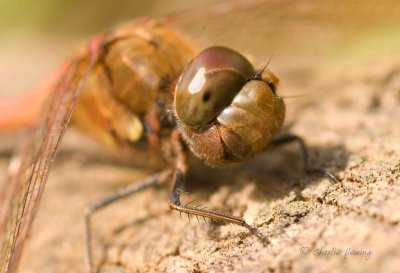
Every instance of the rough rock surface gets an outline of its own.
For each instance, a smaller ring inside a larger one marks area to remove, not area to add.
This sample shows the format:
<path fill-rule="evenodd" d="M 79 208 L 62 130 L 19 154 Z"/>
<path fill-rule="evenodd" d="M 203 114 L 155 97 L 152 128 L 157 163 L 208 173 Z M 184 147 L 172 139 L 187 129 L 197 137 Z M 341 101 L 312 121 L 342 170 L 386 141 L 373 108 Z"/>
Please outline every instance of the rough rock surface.
<path fill-rule="evenodd" d="M 194 162 L 186 181 L 187 194 L 183 195 L 183 202 L 194 200 L 213 208 L 241 216 L 271 240 L 266 248 L 244 228 L 230 225 L 223 226 L 187 218 L 169 210 L 167 204 L 169 187 L 149 190 L 117 203 L 98 213 L 94 219 L 94 240 L 93 247 L 100 272 L 398 272 L 400 265 L 400 213 L 398 207 L 400 201 L 400 62 L 391 61 L 328 75 L 315 71 L 307 82 L 306 96 L 287 100 L 290 131 L 302 136 L 309 143 L 311 162 L 316 166 L 325 168 L 335 173 L 342 182 L 334 183 L 325 178 L 302 173 L 300 152 L 295 144 L 284 147 L 276 147 L 248 162 L 228 169 L 211 169 Z M 150 170 L 135 169 L 108 163 L 97 145 L 71 129 L 67 135 L 64 145 L 52 169 L 44 196 L 21 265 L 22 272 L 82 272 L 84 268 L 83 212 L 86 205 L 132 181 L 138 180 L 150 174 Z M 5 172 L 8 146 L 2 143 L 1 171 Z M 286 90 L 303 93 L 305 89 L 294 84 L 285 86 Z"/>

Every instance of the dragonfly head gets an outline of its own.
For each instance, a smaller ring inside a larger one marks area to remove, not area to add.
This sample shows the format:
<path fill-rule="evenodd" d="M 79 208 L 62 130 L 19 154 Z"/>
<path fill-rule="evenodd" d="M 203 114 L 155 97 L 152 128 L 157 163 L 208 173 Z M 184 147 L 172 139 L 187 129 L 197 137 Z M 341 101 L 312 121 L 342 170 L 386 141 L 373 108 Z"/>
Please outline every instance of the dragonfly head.
<path fill-rule="evenodd" d="M 186 66 L 175 86 L 174 108 L 179 129 L 184 139 L 194 154 L 210 165 L 222 165 L 245 160 L 252 157 L 266 148 L 274 135 L 281 129 L 284 120 L 285 108 L 282 98 L 276 95 L 277 78 L 270 70 L 264 69 L 257 74 L 249 61 L 241 54 L 231 49 L 224 47 L 211 47 L 204 50 Z"/>

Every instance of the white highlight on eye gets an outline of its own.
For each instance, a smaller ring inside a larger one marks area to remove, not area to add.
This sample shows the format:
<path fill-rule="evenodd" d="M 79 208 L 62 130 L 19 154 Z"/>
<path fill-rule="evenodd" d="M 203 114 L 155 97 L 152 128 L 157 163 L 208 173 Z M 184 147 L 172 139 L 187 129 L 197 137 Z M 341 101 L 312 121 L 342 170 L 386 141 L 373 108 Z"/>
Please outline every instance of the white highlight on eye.
<path fill-rule="evenodd" d="M 199 69 L 193 78 L 188 87 L 188 91 L 192 94 L 196 93 L 202 90 L 202 88 L 204 85 L 206 81 L 206 79 L 205 75 L 206 69 L 203 67 Z"/>

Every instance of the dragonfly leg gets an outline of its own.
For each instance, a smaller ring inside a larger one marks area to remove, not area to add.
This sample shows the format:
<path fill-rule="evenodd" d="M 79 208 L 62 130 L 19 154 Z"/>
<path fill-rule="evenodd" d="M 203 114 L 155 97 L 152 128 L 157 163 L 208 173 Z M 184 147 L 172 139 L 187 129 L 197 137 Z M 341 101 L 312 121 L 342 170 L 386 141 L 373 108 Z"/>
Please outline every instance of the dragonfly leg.
<path fill-rule="evenodd" d="M 267 238 L 257 231 L 257 229 L 248 224 L 243 218 L 235 216 L 225 212 L 207 209 L 198 207 L 190 206 L 189 203 L 185 204 L 181 204 L 180 195 L 183 189 L 183 184 L 184 176 L 186 169 L 185 158 L 179 141 L 173 142 L 174 148 L 177 158 L 176 167 L 173 176 L 173 184 L 171 194 L 170 192 L 169 205 L 170 209 L 176 210 L 181 213 L 185 213 L 189 215 L 199 216 L 201 217 L 208 218 L 217 222 L 231 223 L 242 226 L 246 228 L 254 235 L 265 245 L 268 243 Z"/>
<path fill-rule="evenodd" d="M 322 175 L 328 177 L 331 181 L 336 182 L 334 183 L 339 182 L 335 175 L 328 171 L 324 169 L 319 168 L 315 168 L 311 166 L 310 165 L 308 154 L 307 147 L 304 140 L 300 137 L 296 135 L 290 134 L 284 134 L 286 135 L 281 135 L 274 138 L 271 140 L 272 145 L 276 146 L 290 143 L 295 142 L 299 143 L 301 151 L 303 157 L 304 167 L 303 167 L 305 172 L 308 173 L 314 173 Z"/>
<path fill-rule="evenodd" d="M 135 183 L 127 187 L 122 189 L 111 195 L 99 200 L 88 207 L 85 211 L 85 233 L 86 253 L 88 266 L 91 273 L 95 273 L 95 269 L 93 263 L 93 255 L 91 247 L 91 239 L 92 235 L 91 226 L 91 219 L 94 214 L 101 209 L 115 202 L 148 188 L 160 185 L 166 182 L 173 172 L 169 169 L 150 176 L 139 182 L 135 182 Z"/>

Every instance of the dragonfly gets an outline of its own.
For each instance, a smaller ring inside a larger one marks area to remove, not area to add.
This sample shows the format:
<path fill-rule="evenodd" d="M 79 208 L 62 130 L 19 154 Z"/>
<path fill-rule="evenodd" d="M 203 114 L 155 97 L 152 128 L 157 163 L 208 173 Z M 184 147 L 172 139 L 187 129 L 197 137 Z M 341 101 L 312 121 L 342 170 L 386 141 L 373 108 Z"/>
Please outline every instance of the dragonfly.
<path fill-rule="evenodd" d="M 259 66 L 253 70 L 246 68 L 240 86 L 256 81 L 266 83 L 266 88 L 276 101 L 276 113 L 271 123 L 276 123 L 276 128 L 268 128 L 276 136 L 283 123 L 283 107 L 276 92 L 278 79 L 268 66 L 264 69 L 269 54 L 273 53 L 283 63 L 296 61 L 296 65 L 303 67 L 315 65 L 310 58 L 312 54 L 331 57 L 340 43 L 373 24 L 384 24 L 380 20 L 389 13 L 395 13 L 392 5 L 372 5 L 360 10 L 360 3 L 355 2 L 339 5 L 329 0 L 317 5 L 306 1 L 297 3 L 291 1 L 267 2 L 254 1 L 254 5 L 225 3 L 217 6 L 158 19 L 139 19 L 109 32 L 98 35 L 91 39 L 85 47 L 68 60 L 55 74 L 55 80 L 49 82 L 52 92 L 41 113 L 41 118 L 29 142 L 21 147 L 11 169 L 12 174 L 3 192 L 0 214 L 1 254 L 1 272 L 15 272 L 46 182 L 50 168 L 70 121 L 92 133 L 106 144 L 127 147 L 142 157 L 159 162 L 170 156 L 174 160 L 162 163 L 175 166 L 150 177 L 141 184 L 137 184 L 95 204 L 88 209 L 86 219 L 88 255 L 92 272 L 90 220 L 92 213 L 118 198 L 145 188 L 163 183 L 167 180 L 175 181 L 169 203 L 171 208 L 183 212 L 241 225 L 262 241 L 267 239 L 262 234 L 239 217 L 222 212 L 208 210 L 180 204 L 180 195 L 184 175 L 187 168 L 183 151 L 187 145 L 192 152 L 210 165 L 218 165 L 245 160 L 264 150 L 270 142 L 276 145 L 293 141 L 300 141 L 305 160 L 305 170 L 315 171 L 328 175 L 334 181 L 334 176 L 328 172 L 309 167 L 304 144 L 298 136 L 290 135 L 268 139 L 245 152 L 247 148 L 240 145 L 228 146 L 230 151 L 238 149 L 235 153 L 226 154 L 226 149 L 208 141 L 213 136 L 209 134 L 205 140 L 198 138 L 199 132 L 191 129 L 204 126 L 203 115 L 196 121 L 186 118 L 194 118 L 199 114 L 195 110 L 186 112 L 191 104 L 185 97 L 180 103 L 178 93 L 187 96 L 186 89 L 190 89 L 185 77 L 190 73 L 189 79 L 193 79 L 198 71 L 191 66 L 196 65 L 196 60 L 187 65 L 194 57 L 201 62 L 209 55 L 228 55 L 240 60 L 241 66 Z M 153 53 L 141 48 L 136 67 L 129 63 L 130 54 L 118 59 L 114 54 L 115 45 L 121 46 L 132 43 L 131 39 L 137 39 L 150 48 L 163 48 L 173 61 L 166 67 L 158 63 L 163 56 L 156 59 L 152 65 L 158 68 L 159 79 L 148 81 L 158 87 L 145 89 L 141 95 L 132 95 L 128 101 L 125 86 L 143 84 L 139 79 L 119 79 L 111 74 L 121 65 L 132 71 L 145 67 L 144 63 Z M 216 45 L 229 45 L 235 51 L 222 46 L 215 47 L 199 42 L 194 46 L 195 35 L 214 41 Z M 170 86 L 176 86 L 174 102 L 167 91 L 164 95 L 152 94 L 152 90 L 170 90 Z M 127 105 L 121 106 L 118 102 L 126 100 L 136 112 L 135 116 L 126 112 Z M 109 97 L 110 85 L 120 92 L 116 100 Z M 247 52 L 263 58 L 250 57 L 248 62 L 239 52 Z M 191 92 L 201 94 L 201 100 L 208 101 L 210 92 Z M 236 135 L 227 135 L 224 146 L 230 141 L 235 141 Z M 91 116 L 98 122 L 88 123 L 87 116 Z M 193 18 L 203 18 L 204 22 L 194 22 Z M 98 106 L 92 108 L 88 107 L 94 100 Z M 168 154 L 159 158 L 160 149 Z M 113 113 L 106 113 L 105 108 L 113 109 Z M 180 130 L 175 129 L 177 119 Z M 278 75 L 281 81 L 287 77 Z M 228 63 L 237 70 L 236 64 Z M 251 19 L 252 23 L 242 25 Z M 239 28 L 241 35 L 235 35 Z M 188 34 L 182 37 L 180 32 Z M 110 116 L 119 116 L 111 120 Z M 217 109 L 219 115 L 222 109 Z M 265 130 L 261 135 L 266 136 Z"/>

